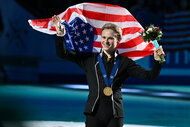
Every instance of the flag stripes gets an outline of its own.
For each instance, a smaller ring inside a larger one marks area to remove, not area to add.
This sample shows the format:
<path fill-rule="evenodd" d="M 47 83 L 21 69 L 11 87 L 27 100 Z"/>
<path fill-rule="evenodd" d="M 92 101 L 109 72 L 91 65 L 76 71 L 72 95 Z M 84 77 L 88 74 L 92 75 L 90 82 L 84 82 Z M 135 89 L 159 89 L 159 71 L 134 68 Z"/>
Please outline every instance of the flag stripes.
<path fill-rule="evenodd" d="M 120 54 L 123 54 L 123 56 L 130 57 L 135 60 L 149 55 L 153 53 L 154 47 L 151 43 L 145 43 L 142 38 L 141 38 L 139 33 L 143 31 L 144 29 L 140 24 L 131 14 L 128 10 L 122 7 L 115 5 L 106 4 L 94 3 L 82 3 L 80 4 L 74 5 L 70 7 L 63 12 L 58 15 L 60 19 L 65 20 L 69 23 L 77 17 L 81 18 L 84 22 L 88 23 L 94 27 L 95 27 L 95 33 L 93 48 L 93 52 L 98 52 L 102 46 L 101 45 L 101 30 L 102 26 L 106 23 L 112 23 L 116 24 L 121 27 L 121 28 L 123 32 L 123 36 L 121 41 L 117 48 L 118 48 Z M 51 20 L 52 20 L 50 17 L 49 19 L 45 19 L 29 20 L 30 25 L 35 29 L 42 32 L 50 34 L 56 34 L 56 32 Z M 126 55 L 129 54 L 131 55 Z"/>

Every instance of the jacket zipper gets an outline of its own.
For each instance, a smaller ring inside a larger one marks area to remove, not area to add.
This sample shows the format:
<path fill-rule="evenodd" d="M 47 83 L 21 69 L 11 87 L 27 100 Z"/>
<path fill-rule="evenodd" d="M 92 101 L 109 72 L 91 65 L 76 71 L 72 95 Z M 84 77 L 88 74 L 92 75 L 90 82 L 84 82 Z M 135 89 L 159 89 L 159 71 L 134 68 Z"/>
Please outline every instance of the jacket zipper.
<path fill-rule="evenodd" d="M 114 117 L 115 111 L 114 106 L 113 93 L 112 93 L 111 97 L 112 101 L 112 105 L 113 115 Z M 111 86 L 111 90 L 113 85 L 113 83 Z"/>
<path fill-rule="evenodd" d="M 115 112 L 114 105 L 113 92 L 112 94 L 112 98 L 111 96 L 112 102 L 113 115 L 114 117 Z M 115 77 L 118 71 L 118 68 L 114 76 Z M 113 83 L 111 84 L 111 88 L 112 90 Z"/>
<path fill-rule="evenodd" d="M 93 112 L 95 105 L 96 104 L 99 97 L 99 81 L 97 71 L 97 67 L 96 67 L 99 62 L 98 61 L 95 65 L 96 76 L 97 80 L 98 88 L 98 95 L 96 99 L 92 108 L 92 112 Z"/>

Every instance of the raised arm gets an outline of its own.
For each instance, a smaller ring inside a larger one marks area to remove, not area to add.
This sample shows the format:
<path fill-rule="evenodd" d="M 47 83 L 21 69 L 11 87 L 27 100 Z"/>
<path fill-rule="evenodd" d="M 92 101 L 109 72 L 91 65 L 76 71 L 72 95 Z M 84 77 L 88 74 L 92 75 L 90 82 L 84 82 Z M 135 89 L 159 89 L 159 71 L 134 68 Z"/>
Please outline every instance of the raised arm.
<path fill-rule="evenodd" d="M 85 66 L 87 58 L 87 55 L 79 53 L 77 53 L 73 51 L 68 51 L 66 48 L 65 44 L 65 40 L 64 36 L 66 33 L 65 27 L 64 25 L 60 23 L 60 21 L 59 17 L 54 15 L 52 18 L 53 23 L 56 29 L 57 33 L 56 42 L 55 40 L 56 46 L 56 53 L 58 57 L 66 59 L 77 64 L 82 68 L 86 71 Z"/>
<path fill-rule="evenodd" d="M 162 47 L 160 47 L 154 51 L 154 65 L 151 70 L 148 70 L 135 63 L 135 62 L 130 59 L 129 60 L 127 68 L 126 68 L 128 76 L 134 77 L 137 78 L 152 80 L 153 80 L 157 79 L 159 75 L 161 70 L 162 64 L 159 63 L 159 56 L 162 54 L 164 54 Z"/>
<path fill-rule="evenodd" d="M 64 36 L 66 33 L 65 26 L 64 25 L 60 23 L 60 19 L 59 16 L 54 15 L 52 18 L 52 21 L 54 25 L 57 32 L 57 35 L 60 36 Z"/>

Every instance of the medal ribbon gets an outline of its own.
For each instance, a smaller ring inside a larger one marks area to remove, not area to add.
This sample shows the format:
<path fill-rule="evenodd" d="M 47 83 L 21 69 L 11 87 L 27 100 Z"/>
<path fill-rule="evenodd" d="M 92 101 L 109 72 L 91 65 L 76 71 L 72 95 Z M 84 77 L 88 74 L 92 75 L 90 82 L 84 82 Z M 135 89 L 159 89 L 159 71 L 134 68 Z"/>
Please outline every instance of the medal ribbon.
<path fill-rule="evenodd" d="M 114 67 L 113 68 L 109 79 L 108 79 L 104 65 L 101 57 L 99 53 L 98 58 L 98 59 L 101 71 L 103 75 L 104 80 L 107 87 L 109 87 L 110 83 L 111 84 L 116 73 L 116 71 L 118 67 L 119 63 L 119 59 L 118 58 L 114 64 Z"/>

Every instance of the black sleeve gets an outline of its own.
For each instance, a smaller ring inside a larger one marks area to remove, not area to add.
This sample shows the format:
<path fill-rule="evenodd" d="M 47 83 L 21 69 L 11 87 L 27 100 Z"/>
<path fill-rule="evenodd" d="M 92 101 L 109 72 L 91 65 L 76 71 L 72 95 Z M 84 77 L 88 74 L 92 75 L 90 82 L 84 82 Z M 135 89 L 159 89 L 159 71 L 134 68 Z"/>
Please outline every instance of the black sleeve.
<path fill-rule="evenodd" d="M 154 65 L 151 70 L 147 70 L 134 62 L 133 60 L 129 59 L 128 65 L 127 68 L 127 72 L 128 76 L 129 76 L 137 78 L 145 79 L 150 80 L 156 80 L 158 77 L 160 73 L 161 69 L 161 65 L 158 61 L 154 60 Z"/>
<path fill-rule="evenodd" d="M 68 51 L 65 46 L 65 41 L 64 37 L 58 37 L 57 35 L 56 39 L 55 44 L 56 42 L 56 52 L 57 56 L 61 58 L 66 59 L 77 64 L 82 68 L 85 70 L 86 70 L 85 62 L 87 58 L 87 56 L 84 52 L 83 54 L 74 52 L 75 51 Z"/>

